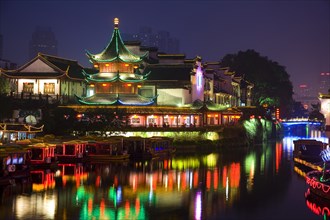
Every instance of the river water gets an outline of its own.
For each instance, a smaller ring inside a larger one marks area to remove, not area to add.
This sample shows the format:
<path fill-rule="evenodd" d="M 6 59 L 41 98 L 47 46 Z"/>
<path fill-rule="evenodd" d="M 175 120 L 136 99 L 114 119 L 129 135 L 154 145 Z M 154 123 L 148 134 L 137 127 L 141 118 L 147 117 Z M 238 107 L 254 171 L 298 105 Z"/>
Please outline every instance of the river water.
<path fill-rule="evenodd" d="M 292 141 L 301 137 L 289 135 L 278 141 L 268 142 L 245 149 L 237 149 L 207 153 L 198 152 L 194 153 L 178 153 L 172 158 L 142 162 L 95 164 L 60 164 L 56 170 L 35 170 L 31 172 L 31 178 L 19 181 L 13 186 L 2 187 L 0 191 L 0 219 L 158 219 L 252 219 L 326 219 L 318 213 L 324 201 L 311 201 L 304 199 L 307 188 L 304 178 L 299 171 L 295 169 L 292 157 L 293 146 Z M 328 142 L 323 133 L 317 131 L 310 134 L 317 139 Z"/>

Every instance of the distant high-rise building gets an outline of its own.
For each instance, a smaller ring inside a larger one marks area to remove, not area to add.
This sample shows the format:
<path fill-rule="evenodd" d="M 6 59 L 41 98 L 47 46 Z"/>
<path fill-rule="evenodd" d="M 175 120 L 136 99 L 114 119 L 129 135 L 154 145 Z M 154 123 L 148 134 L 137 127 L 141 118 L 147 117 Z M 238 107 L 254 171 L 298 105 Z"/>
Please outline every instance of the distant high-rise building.
<path fill-rule="evenodd" d="M 178 39 L 171 37 L 169 32 L 167 31 L 158 31 L 157 33 L 153 33 L 153 29 L 150 27 L 142 26 L 144 27 L 140 27 L 139 32 L 134 34 L 129 34 L 127 33 L 122 35 L 123 39 L 126 41 L 137 41 L 141 42 L 141 46 L 153 47 L 157 47 L 159 52 L 171 53 L 173 54 L 180 53 L 180 42 Z"/>
<path fill-rule="evenodd" d="M 313 94 L 310 87 L 308 85 L 304 84 L 300 84 L 298 89 L 299 90 L 295 91 L 294 97 L 295 101 L 301 102 L 301 103 L 305 109 L 311 111 L 312 109 L 312 104 L 316 104 L 319 102 L 317 96 L 313 95 Z"/>
<path fill-rule="evenodd" d="M 320 85 L 319 89 L 319 93 L 326 94 L 328 94 L 328 92 L 330 88 L 330 72 L 322 72 L 321 74 L 320 72 L 319 81 Z"/>
<path fill-rule="evenodd" d="M 34 59 L 32 58 L 36 57 L 39 52 L 46 54 L 53 55 L 57 55 L 57 43 L 54 32 L 52 31 L 50 27 L 42 27 L 38 26 L 32 35 L 32 39 L 30 40 L 29 47 L 29 59 Z"/>

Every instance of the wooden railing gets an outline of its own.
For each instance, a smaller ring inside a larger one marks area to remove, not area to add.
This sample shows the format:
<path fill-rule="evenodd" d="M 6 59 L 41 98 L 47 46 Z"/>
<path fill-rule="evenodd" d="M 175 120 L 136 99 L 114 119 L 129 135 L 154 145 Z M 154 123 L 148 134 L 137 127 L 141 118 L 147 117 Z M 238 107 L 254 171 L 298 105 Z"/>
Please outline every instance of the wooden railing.
<path fill-rule="evenodd" d="M 50 104 L 56 104 L 56 103 L 60 104 L 64 104 L 76 101 L 74 96 L 63 95 L 43 94 L 25 93 L 27 92 L 15 93 L 13 92 L 8 94 L 11 98 L 19 100 L 19 99 L 24 100 L 38 100 L 43 101 Z"/>

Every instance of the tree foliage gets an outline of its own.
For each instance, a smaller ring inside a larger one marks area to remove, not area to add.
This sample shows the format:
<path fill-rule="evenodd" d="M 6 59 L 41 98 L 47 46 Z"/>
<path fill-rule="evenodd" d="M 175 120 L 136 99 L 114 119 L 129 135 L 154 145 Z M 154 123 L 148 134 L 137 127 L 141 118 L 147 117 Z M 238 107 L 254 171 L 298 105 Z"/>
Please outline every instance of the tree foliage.
<path fill-rule="evenodd" d="M 306 110 L 301 102 L 298 102 L 294 101 L 293 104 L 292 112 L 291 117 L 294 118 L 304 118 L 308 117 L 309 114 L 307 108 Z"/>
<path fill-rule="evenodd" d="M 228 67 L 238 75 L 242 75 L 244 79 L 254 84 L 252 99 L 252 104 L 256 106 L 260 106 L 264 105 L 280 107 L 282 117 L 289 117 L 291 112 L 293 100 L 292 96 L 293 94 L 293 87 L 288 73 L 286 72 L 285 67 L 280 65 L 276 62 L 271 60 L 266 57 L 262 56 L 257 52 L 253 50 L 248 50 L 246 51 L 240 51 L 236 54 L 229 54 L 223 57 L 222 62 L 222 67 Z"/>
<path fill-rule="evenodd" d="M 4 76 L 0 75 L 0 95 L 4 95 L 10 92 L 10 84 L 9 82 Z"/>

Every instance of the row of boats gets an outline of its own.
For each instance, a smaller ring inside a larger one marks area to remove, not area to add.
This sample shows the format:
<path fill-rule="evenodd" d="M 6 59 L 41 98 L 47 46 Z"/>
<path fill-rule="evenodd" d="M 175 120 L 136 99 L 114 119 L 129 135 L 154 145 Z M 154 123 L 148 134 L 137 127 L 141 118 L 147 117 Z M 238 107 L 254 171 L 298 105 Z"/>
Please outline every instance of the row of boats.
<path fill-rule="evenodd" d="M 97 138 L 97 137 L 81 139 L 71 139 L 67 140 L 51 138 L 27 139 L 8 144 L 0 145 L 0 185 L 5 184 L 12 183 L 15 179 L 24 177 L 29 175 L 29 171 L 38 168 L 55 168 L 58 163 L 98 163 L 114 161 L 143 160 L 148 160 L 156 158 L 169 156 L 174 153 L 176 149 L 173 145 L 173 139 L 168 137 L 160 137 L 156 136 L 147 138 L 138 137 L 113 136 L 106 138 Z"/>
<path fill-rule="evenodd" d="M 326 203 L 330 204 L 330 149 L 327 143 L 313 139 L 300 139 L 294 141 L 293 160 L 294 158 L 295 165 L 299 166 L 306 171 L 304 176 L 306 180 L 308 187 L 308 193 L 306 193 L 306 199 L 312 195 L 317 197 L 321 199 L 325 199 L 327 201 Z M 327 215 L 330 215 L 330 211 L 328 206 L 328 211 Z"/>

